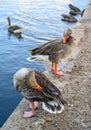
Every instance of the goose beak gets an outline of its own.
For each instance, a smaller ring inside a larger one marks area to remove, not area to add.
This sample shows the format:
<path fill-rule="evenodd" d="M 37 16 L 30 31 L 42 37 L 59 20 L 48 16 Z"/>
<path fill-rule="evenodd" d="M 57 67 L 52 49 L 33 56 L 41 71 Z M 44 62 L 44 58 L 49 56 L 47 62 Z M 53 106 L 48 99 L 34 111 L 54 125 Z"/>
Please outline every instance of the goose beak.
<path fill-rule="evenodd" d="M 66 43 L 69 38 L 69 36 L 65 36 L 63 39 L 63 43 Z"/>
<path fill-rule="evenodd" d="M 37 87 L 36 85 L 34 89 L 39 90 L 43 89 L 40 87 L 42 86 L 37 85 Z"/>

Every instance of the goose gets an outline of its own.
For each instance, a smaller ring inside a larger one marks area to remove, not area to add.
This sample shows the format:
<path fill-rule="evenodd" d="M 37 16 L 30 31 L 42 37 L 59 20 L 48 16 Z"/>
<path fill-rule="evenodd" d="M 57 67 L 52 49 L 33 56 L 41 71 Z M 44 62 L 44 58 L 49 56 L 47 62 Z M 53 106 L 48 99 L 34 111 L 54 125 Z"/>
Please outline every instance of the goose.
<path fill-rule="evenodd" d="M 44 44 L 29 50 L 32 56 L 37 56 L 39 55 L 48 56 L 49 61 L 51 61 L 52 65 L 52 70 L 54 74 L 62 76 L 65 74 L 59 69 L 58 64 L 59 60 L 66 58 L 72 51 L 72 46 L 73 46 L 75 45 L 73 41 L 73 37 L 71 36 L 72 32 L 73 31 L 69 28 L 67 28 L 64 32 L 64 38 L 62 39 L 58 39 L 60 38 L 55 39 Z"/>
<path fill-rule="evenodd" d="M 60 113 L 64 110 L 64 106 L 69 103 L 67 103 L 64 99 L 63 100 L 62 94 L 58 88 L 40 71 L 35 69 L 27 68 L 24 67 L 20 69 L 14 74 L 13 79 L 14 86 L 17 91 L 18 92 L 26 99 L 30 101 L 31 111 L 28 111 L 24 112 L 24 113 L 23 117 L 28 118 L 26 117 L 31 117 L 35 116 L 35 102 L 37 103 L 41 102 L 42 108 L 48 112 L 51 113 L 55 114 Z"/>
<path fill-rule="evenodd" d="M 16 25 L 11 25 L 11 22 L 10 17 L 7 17 L 8 23 L 8 32 L 12 33 L 13 34 L 20 35 L 22 32 L 22 28 Z"/>
<path fill-rule="evenodd" d="M 73 16 L 65 14 L 60 15 L 62 16 L 61 20 L 65 21 L 70 23 L 77 22 L 77 19 Z"/>
<path fill-rule="evenodd" d="M 80 16 L 82 12 L 81 11 L 79 8 L 71 4 L 68 5 L 70 9 L 70 12 L 68 12 L 72 15 L 76 15 L 80 14 Z"/>

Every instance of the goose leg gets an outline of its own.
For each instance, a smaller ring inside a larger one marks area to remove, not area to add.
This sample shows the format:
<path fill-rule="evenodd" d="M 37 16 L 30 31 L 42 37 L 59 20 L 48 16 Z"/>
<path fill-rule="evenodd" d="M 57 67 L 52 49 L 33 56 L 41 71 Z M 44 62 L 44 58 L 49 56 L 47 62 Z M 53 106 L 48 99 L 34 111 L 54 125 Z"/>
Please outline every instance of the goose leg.
<path fill-rule="evenodd" d="M 55 62 L 55 68 L 54 73 L 58 75 L 63 76 L 64 74 L 62 71 L 61 72 L 57 64 Z"/>
<path fill-rule="evenodd" d="M 34 109 L 38 109 L 40 106 L 39 102 L 34 102 Z M 30 103 L 30 108 L 32 108 L 32 103 Z"/>
<path fill-rule="evenodd" d="M 52 62 L 52 71 L 55 71 L 55 62 Z M 60 71 L 60 69 L 57 64 L 57 70 Z"/>
<path fill-rule="evenodd" d="M 23 113 L 25 114 L 22 116 L 26 118 L 35 116 L 34 106 L 34 102 L 31 102 L 31 111 L 27 111 Z"/>
<path fill-rule="evenodd" d="M 52 62 L 52 71 L 56 70 L 55 69 L 55 64 L 56 63 Z"/>

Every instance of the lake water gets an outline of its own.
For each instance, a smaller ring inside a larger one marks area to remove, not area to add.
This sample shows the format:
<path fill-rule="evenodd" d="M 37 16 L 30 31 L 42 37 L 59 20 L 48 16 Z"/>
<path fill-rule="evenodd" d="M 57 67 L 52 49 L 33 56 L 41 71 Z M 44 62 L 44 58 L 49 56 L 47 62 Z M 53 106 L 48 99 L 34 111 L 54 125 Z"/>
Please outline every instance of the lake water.
<path fill-rule="evenodd" d="M 85 8 L 89 0 L 85 0 L 81 1 L 77 0 L 69 0 L 71 1 L 65 0 L 0 0 L 0 128 L 18 104 L 22 98 L 16 91 L 14 88 L 13 83 L 13 74 L 18 70 L 23 67 L 27 67 L 39 69 L 39 70 L 44 71 L 45 69 L 46 64 L 41 62 L 37 62 L 37 61 L 30 63 L 25 59 L 30 56 L 29 49 L 39 45 L 45 43 L 51 39 L 57 37 L 62 37 L 63 32 L 65 28 L 69 27 L 73 27 L 75 24 L 66 23 L 60 20 L 62 12 L 67 14 L 69 12 L 68 3 L 69 2 L 79 7 L 81 10 Z M 16 36 L 8 34 L 7 27 L 8 26 L 7 19 L 8 15 L 11 19 L 12 24 L 20 25 L 23 29 L 23 39 L 18 39 Z M 80 16 L 77 16 L 78 20 Z"/>

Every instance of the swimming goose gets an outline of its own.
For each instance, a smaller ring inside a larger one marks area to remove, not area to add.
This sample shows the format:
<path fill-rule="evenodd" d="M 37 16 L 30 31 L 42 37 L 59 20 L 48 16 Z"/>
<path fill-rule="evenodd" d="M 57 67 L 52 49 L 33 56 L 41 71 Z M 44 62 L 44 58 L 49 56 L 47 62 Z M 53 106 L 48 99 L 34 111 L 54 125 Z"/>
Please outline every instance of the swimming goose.
<path fill-rule="evenodd" d="M 62 16 L 61 20 L 72 23 L 73 22 L 77 22 L 77 19 L 73 16 L 65 14 L 60 15 Z"/>
<path fill-rule="evenodd" d="M 35 56 L 38 55 L 48 56 L 49 57 L 49 61 L 51 61 L 52 65 L 52 71 L 56 74 L 62 76 L 60 75 L 64 75 L 65 74 L 61 71 L 60 70 L 58 66 L 58 64 L 59 60 L 60 60 L 66 57 L 70 54 L 72 50 L 72 46 L 74 45 L 73 41 L 73 37 L 71 37 L 72 31 L 72 30 L 68 28 L 68 29 L 65 30 L 64 34 L 64 38 L 62 39 L 56 39 L 46 43 L 30 50 L 31 54 Z"/>
<path fill-rule="evenodd" d="M 68 5 L 70 9 L 70 12 L 68 12 L 72 15 L 77 15 L 82 13 L 80 9 L 77 7 L 71 4 Z"/>
<path fill-rule="evenodd" d="M 34 111 L 35 106 L 33 105 L 35 105 L 35 101 L 37 102 L 41 102 L 42 108 L 47 111 L 54 114 L 61 113 L 64 109 L 64 105 L 68 104 L 67 103 L 62 97 L 62 95 L 60 91 L 46 76 L 41 72 L 37 70 L 28 68 L 21 68 L 21 69 L 17 71 L 14 75 L 13 80 L 15 89 L 24 97 L 28 100 L 30 101 L 31 107 L 31 111 L 25 112 L 23 116 L 24 117 L 30 117 L 35 116 L 35 109 Z"/>
<path fill-rule="evenodd" d="M 10 17 L 7 17 L 8 23 L 8 30 L 9 32 L 14 34 L 19 35 L 22 33 L 22 28 L 16 25 L 11 25 L 11 22 Z"/>

